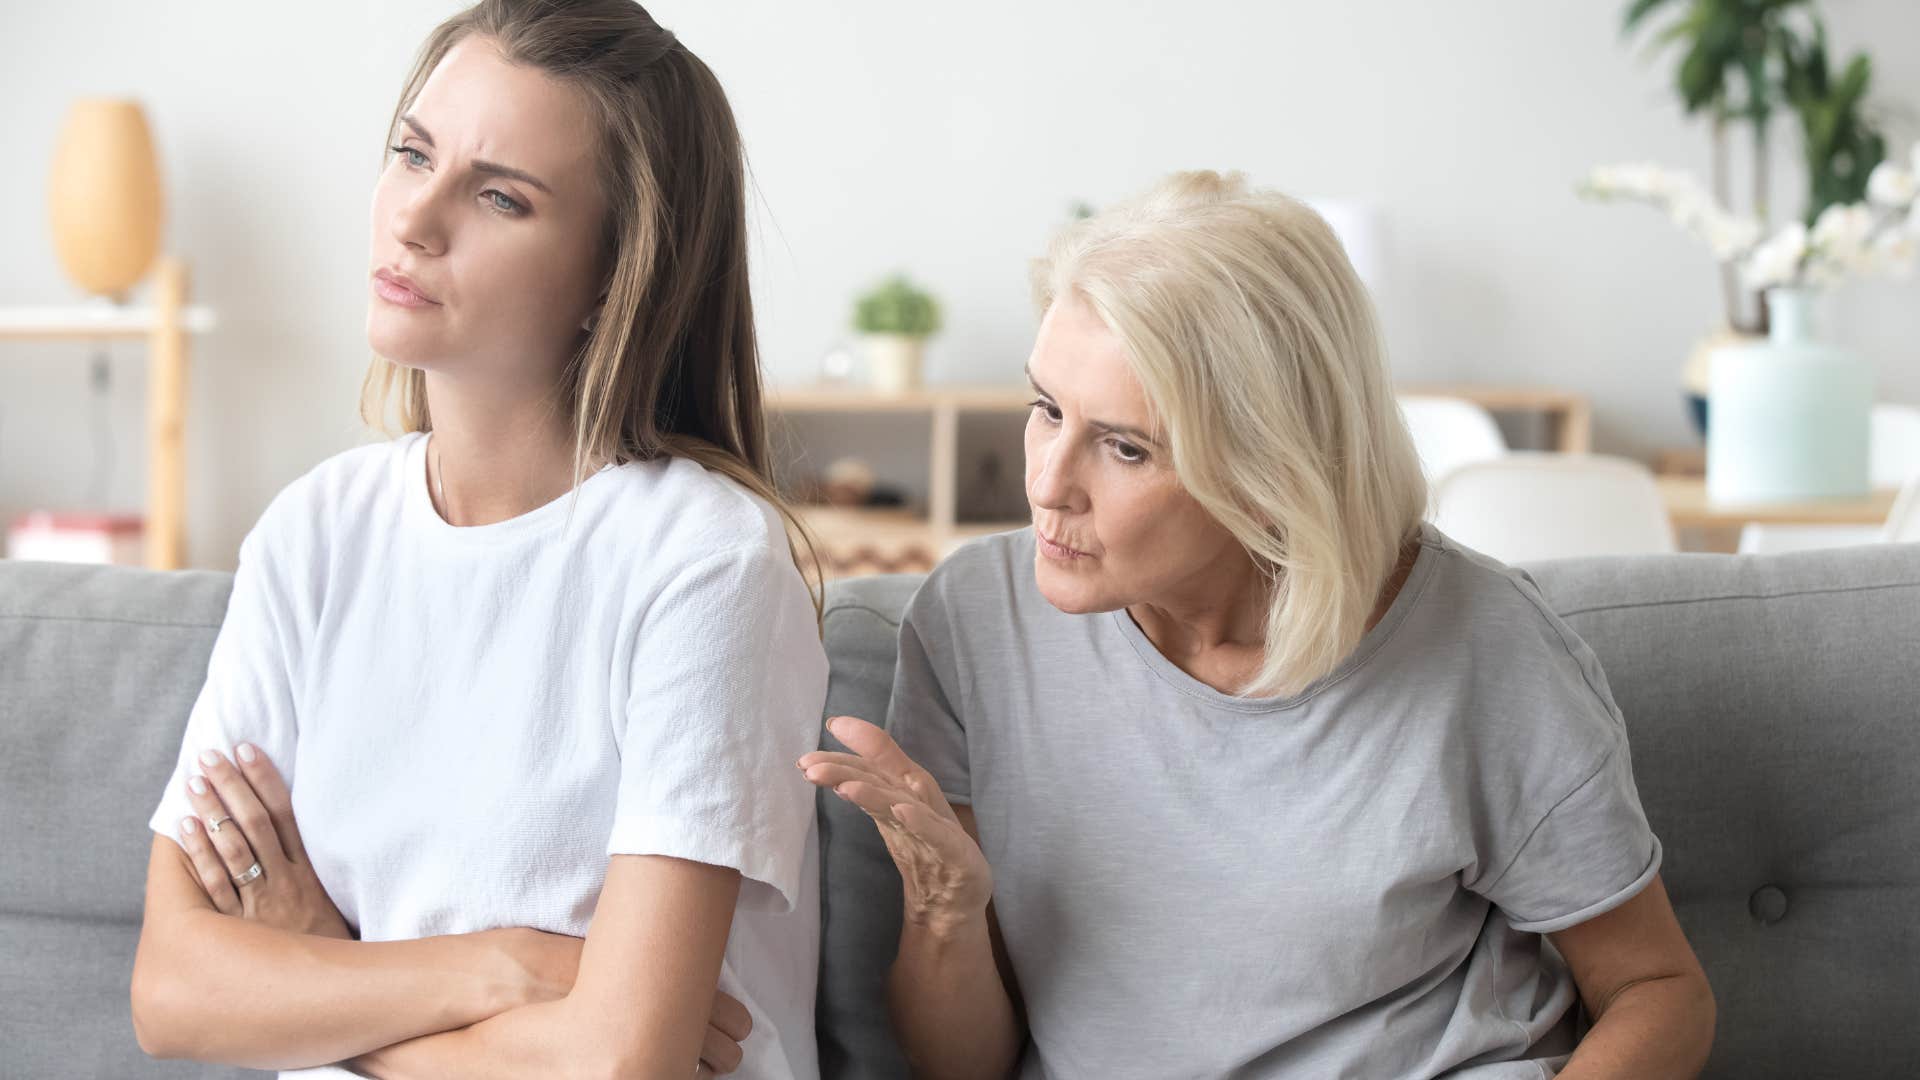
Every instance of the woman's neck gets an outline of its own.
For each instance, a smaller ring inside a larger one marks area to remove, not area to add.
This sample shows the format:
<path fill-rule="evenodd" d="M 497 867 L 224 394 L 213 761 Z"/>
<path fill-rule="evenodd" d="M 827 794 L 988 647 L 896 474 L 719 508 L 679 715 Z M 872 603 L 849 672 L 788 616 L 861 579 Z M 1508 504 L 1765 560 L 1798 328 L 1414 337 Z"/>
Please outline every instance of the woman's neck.
<path fill-rule="evenodd" d="M 523 395 L 479 395 L 429 375 L 429 396 L 432 432 L 426 448 L 429 490 L 437 511 L 450 524 L 464 527 L 490 524 L 525 514 L 567 493 L 574 485 L 574 441 L 570 423 L 545 398 Z"/>
<path fill-rule="evenodd" d="M 1271 585 L 1249 556 L 1243 564 L 1237 559 L 1215 564 L 1205 576 L 1171 603 L 1142 603 L 1128 606 L 1128 613 L 1162 655 L 1193 677 L 1221 691 L 1231 693 L 1257 673 L 1265 658 L 1265 641 Z M 1369 632 L 1385 617 L 1410 574 L 1420 549 L 1416 538 L 1405 543 L 1364 628 Z"/>

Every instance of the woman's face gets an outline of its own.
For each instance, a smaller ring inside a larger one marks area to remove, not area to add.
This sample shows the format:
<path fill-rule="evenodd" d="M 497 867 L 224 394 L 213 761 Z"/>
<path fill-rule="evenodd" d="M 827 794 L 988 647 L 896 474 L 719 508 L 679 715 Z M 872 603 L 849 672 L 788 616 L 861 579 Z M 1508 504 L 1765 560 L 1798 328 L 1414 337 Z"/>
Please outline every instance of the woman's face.
<path fill-rule="evenodd" d="M 374 352 L 396 363 L 458 377 L 477 376 L 545 386 L 579 345 L 582 322 L 594 308 L 602 284 L 597 245 L 607 211 L 593 163 L 596 136 L 580 96 L 539 71 L 507 63 L 486 39 L 467 38 L 452 48 L 431 73 L 391 140 L 394 151 L 374 189 L 367 336 Z M 410 280 L 421 299 L 412 302 L 381 279 L 396 273 Z"/>
<path fill-rule="evenodd" d="M 1227 530 L 1200 506 L 1176 478 L 1164 432 L 1154 429 L 1145 393 L 1129 368 L 1121 342 L 1082 298 L 1072 292 L 1054 301 L 1043 320 L 1027 369 L 1037 397 L 1025 431 L 1026 488 L 1037 536 L 1036 579 L 1040 591 L 1053 606 L 1070 613 L 1105 611 L 1142 603 L 1176 603 L 1201 582 L 1246 569 L 1245 553 Z"/>

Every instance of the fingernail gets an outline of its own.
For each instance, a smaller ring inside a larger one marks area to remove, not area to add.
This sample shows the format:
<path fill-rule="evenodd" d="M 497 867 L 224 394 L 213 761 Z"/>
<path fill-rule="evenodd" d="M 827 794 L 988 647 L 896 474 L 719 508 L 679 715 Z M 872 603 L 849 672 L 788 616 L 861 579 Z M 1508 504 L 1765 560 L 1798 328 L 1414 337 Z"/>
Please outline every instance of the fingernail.
<path fill-rule="evenodd" d="M 215 751 L 209 750 L 205 750 L 200 755 L 200 760 L 203 765 L 210 767 L 217 765 L 220 761 L 220 757 Z"/>
<path fill-rule="evenodd" d="M 250 744 L 242 743 L 237 747 L 236 752 L 240 760 L 246 763 L 252 763 L 256 757 L 256 751 Z"/>
<path fill-rule="evenodd" d="M 195 776 L 189 780 L 188 785 L 191 791 L 196 795 L 205 795 L 207 791 L 207 787 L 203 778 Z"/>
<path fill-rule="evenodd" d="M 839 717 L 833 717 L 828 720 L 826 725 L 829 731 L 837 734 L 836 725 L 841 718 Z"/>
<path fill-rule="evenodd" d="M 190 834 L 197 831 L 198 824 L 196 819 L 192 817 L 188 817 L 181 820 L 180 827 L 183 833 Z"/>

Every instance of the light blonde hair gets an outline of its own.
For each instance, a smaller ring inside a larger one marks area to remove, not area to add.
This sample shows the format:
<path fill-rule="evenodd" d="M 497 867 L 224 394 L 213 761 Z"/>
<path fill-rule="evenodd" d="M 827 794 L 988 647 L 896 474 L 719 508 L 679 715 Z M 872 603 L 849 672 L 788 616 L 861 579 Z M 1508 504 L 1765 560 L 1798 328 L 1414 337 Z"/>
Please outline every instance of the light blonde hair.
<path fill-rule="evenodd" d="M 1171 449 L 1172 466 L 1185 489 L 1248 550 L 1271 584 L 1262 667 L 1239 693 L 1258 696 L 1293 695 L 1332 672 L 1357 645 L 1407 542 L 1420 526 L 1427 500 L 1426 481 L 1393 393 L 1372 302 L 1330 226 L 1306 204 L 1273 191 L 1250 190 L 1241 174 L 1176 173 L 1145 194 L 1065 228 L 1033 267 L 1034 294 L 1041 311 L 1070 293 L 1083 299 L 1120 341 Z"/>
<path fill-rule="evenodd" d="M 440 23 L 421 47 L 393 112 L 396 128 L 439 61 L 468 36 L 487 39 L 509 62 L 541 70 L 579 92 L 598 132 L 596 176 L 610 208 L 594 258 L 605 273 L 606 295 L 592 330 L 584 331 L 549 402 L 574 424 L 574 490 L 594 462 L 618 464 L 672 456 L 688 458 L 735 481 L 772 505 L 787 523 L 790 554 L 808 578 L 818 616 L 821 603 L 821 572 L 812 536 L 775 489 L 762 397 L 760 361 L 749 290 L 744 151 L 727 97 L 712 71 L 633 0 L 484 0 Z M 424 373 L 375 356 L 363 383 L 360 411 L 366 424 L 387 432 L 389 408 L 397 406 L 400 431 L 432 430 Z"/>

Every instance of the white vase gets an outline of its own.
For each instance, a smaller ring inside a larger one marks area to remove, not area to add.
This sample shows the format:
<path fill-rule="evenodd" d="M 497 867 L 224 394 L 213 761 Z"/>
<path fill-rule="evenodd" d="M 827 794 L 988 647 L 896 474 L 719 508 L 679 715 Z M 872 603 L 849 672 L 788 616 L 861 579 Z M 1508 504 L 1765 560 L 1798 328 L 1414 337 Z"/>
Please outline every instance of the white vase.
<path fill-rule="evenodd" d="M 919 388 L 922 380 L 923 352 L 923 338 L 900 334 L 871 334 L 864 337 L 869 367 L 869 380 L 874 390 L 881 393 L 905 393 Z"/>
<path fill-rule="evenodd" d="M 1707 449 L 1708 499 L 1720 503 L 1745 503 L 1867 496 L 1868 492 L 1868 418 L 1873 395 L 1873 374 L 1868 364 L 1852 352 L 1815 340 L 1811 323 L 1817 294 L 1806 289 L 1776 288 L 1769 291 L 1770 333 L 1765 342 L 1729 346 L 1716 350 L 1711 360 Z"/>

